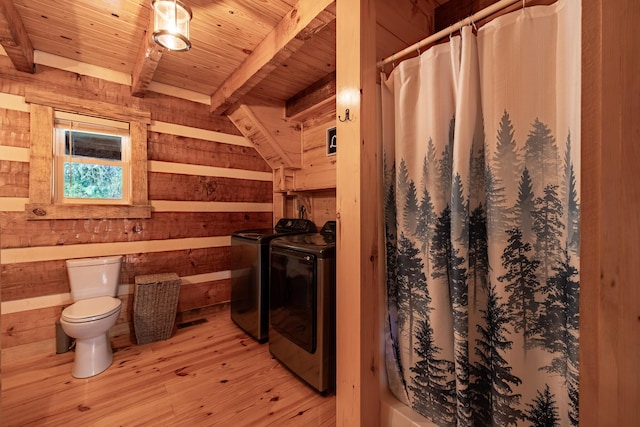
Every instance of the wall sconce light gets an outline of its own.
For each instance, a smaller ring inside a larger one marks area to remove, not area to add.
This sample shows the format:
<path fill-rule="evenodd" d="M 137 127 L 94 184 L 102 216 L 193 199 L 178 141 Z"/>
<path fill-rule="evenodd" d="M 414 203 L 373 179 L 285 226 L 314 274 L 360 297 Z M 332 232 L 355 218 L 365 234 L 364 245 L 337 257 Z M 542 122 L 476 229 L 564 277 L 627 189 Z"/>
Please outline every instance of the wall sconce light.
<path fill-rule="evenodd" d="M 167 49 L 175 51 L 187 51 L 191 48 L 191 44 L 189 40 L 189 24 L 192 17 L 192 10 L 180 0 L 152 0 L 152 7 L 154 15 L 154 27 L 153 38 L 156 43 Z"/>

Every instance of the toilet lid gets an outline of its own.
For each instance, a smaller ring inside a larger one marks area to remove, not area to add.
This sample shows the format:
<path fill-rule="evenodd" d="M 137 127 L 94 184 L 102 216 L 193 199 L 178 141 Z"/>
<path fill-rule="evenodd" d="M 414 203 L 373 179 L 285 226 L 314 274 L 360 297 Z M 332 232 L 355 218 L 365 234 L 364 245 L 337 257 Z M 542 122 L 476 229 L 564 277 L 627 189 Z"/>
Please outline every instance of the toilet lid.
<path fill-rule="evenodd" d="M 77 301 L 63 310 L 61 318 L 67 322 L 73 323 L 88 322 L 101 319 L 107 317 L 120 309 L 121 303 L 120 299 L 107 296 L 99 297 L 80 300 Z"/>

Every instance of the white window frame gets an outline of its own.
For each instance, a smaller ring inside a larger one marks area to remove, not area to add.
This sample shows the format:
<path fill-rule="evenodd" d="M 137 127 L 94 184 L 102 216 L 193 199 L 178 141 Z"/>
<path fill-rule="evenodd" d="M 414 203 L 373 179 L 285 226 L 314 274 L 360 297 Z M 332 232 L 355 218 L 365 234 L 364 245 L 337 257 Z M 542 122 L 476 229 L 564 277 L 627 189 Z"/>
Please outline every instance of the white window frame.
<path fill-rule="evenodd" d="M 131 141 L 129 129 L 129 123 L 84 115 L 55 111 L 54 115 L 53 180 L 53 199 L 55 203 L 88 204 L 103 204 L 126 205 L 131 204 Z M 72 162 L 109 165 L 122 167 L 122 199 L 81 198 L 70 198 L 64 196 L 64 162 Z M 88 159 L 65 154 L 65 139 L 64 134 L 66 130 L 86 132 L 107 135 L 116 135 L 121 137 L 121 161 L 103 161 L 99 159 Z"/>

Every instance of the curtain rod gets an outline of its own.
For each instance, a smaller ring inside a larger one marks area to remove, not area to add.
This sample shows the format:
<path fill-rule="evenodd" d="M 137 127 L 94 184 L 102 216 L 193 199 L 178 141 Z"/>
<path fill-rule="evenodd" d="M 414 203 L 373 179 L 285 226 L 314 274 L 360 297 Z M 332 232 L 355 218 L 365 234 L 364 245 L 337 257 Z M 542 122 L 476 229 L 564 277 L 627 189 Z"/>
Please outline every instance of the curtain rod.
<path fill-rule="evenodd" d="M 377 63 L 378 68 L 382 68 L 383 66 L 403 57 L 410 53 L 417 51 L 421 48 L 437 41 L 442 38 L 451 34 L 457 31 L 464 26 L 473 24 L 473 23 L 481 20 L 515 3 L 522 1 L 524 6 L 525 0 L 501 0 L 499 1 L 452 25 L 388 57 L 382 60 Z"/>

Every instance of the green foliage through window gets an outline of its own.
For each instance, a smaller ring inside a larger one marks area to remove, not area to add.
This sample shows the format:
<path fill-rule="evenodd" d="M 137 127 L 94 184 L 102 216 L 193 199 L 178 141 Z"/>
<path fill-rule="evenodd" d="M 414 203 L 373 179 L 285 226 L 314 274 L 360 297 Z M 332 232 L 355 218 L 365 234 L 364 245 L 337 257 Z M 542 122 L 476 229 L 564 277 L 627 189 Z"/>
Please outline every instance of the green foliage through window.
<path fill-rule="evenodd" d="M 122 199 L 122 167 L 114 166 L 64 162 L 64 198 Z"/>
<path fill-rule="evenodd" d="M 127 204 L 131 198 L 130 144 L 128 124 L 111 120 L 60 112 L 56 114 L 54 134 L 55 143 L 54 150 L 55 185 L 54 196 L 56 201 L 60 203 L 70 202 L 76 204 L 88 203 Z"/>

